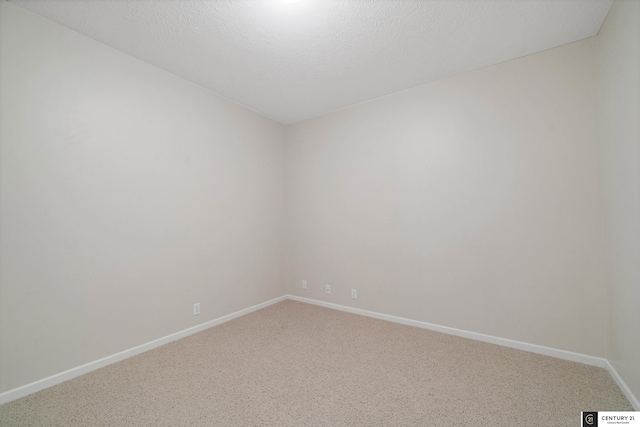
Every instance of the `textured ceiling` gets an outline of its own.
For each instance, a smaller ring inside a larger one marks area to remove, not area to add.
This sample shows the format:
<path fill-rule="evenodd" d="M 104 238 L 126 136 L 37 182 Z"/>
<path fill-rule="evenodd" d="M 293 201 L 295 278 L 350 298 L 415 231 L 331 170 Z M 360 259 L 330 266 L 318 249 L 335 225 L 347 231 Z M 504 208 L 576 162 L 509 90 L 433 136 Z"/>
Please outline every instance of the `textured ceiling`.
<path fill-rule="evenodd" d="M 597 33 L 614 0 L 301 0 L 294 2 L 283 0 L 11 0 L 20 5 L 103 43 L 187 79 L 285 124 L 293 123 L 351 105 L 459 73 L 495 64 L 589 37 Z"/>

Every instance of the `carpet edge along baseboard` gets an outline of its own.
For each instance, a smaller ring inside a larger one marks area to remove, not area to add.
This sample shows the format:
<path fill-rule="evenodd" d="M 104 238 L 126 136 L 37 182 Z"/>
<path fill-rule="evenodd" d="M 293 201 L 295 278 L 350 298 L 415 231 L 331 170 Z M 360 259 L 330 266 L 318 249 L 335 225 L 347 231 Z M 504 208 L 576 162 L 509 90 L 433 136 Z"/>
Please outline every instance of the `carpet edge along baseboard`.
<path fill-rule="evenodd" d="M 287 294 L 267 301 L 168 335 L 149 342 L 50 376 L 2 393 L 0 393 L 0 404 L 4 404 L 71 379 L 188 336 L 288 299 L 300 302 L 397 323 L 498 345 L 598 367 L 606 369 L 636 410 L 640 410 L 640 403 L 612 365 L 607 359 L 559 349 L 453 328 L 439 325 L 361 309 L 293 295 Z"/>

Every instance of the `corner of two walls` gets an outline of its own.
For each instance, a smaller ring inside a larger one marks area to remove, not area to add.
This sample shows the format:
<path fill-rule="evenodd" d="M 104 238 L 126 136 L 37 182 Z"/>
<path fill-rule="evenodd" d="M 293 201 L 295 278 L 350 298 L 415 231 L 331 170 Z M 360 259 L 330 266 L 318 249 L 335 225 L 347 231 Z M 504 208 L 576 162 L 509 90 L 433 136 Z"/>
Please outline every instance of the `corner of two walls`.
<path fill-rule="evenodd" d="M 640 120 L 640 2 L 632 0 L 616 0 L 597 37 L 598 93 L 598 130 L 604 166 L 606 221 L 607 274 L 606 278 L 608 311 L 607 326 L 607 359 L 635 396 L 640 399 Z"/>
<path fill-rule="evenodd" d="M 0 249 L 0 392 L 286 293 L 604 358 L 607 342 L 603 296 L 604 223 L 602 169 L 596 131 L 596 46 L 591 39 L 443 80 L 297 124 L 286 128 L 165 72 L 135 60 L 4 1 L 2 31 L 11 34 L 10 42 L 3 36 Z M 203 304 L 200 318 L 190 315 L 195 298 Z M 324 294 L 324 283 L 333 285 L 332 296 Z M 358 288 L 358 300 L 350 299 L 350 288 Z M 303 293 L 298 284 L 308 279 L 309 289 Z"/>
<path fill-rule="evenodd" d="M 286 128 L 286 281 L 289 294 L 607 359 L 615 379 L 637 409 L 640 385 L 640 131 L 640 1 L 617 0 L 597 37 L 428 84 L 290 126 Z M 350 288 L 358 288 L 358 300 L 350 299 Z M 324 284 L 332 285 L 332 295 L 324 294 Z M 300 281 L 308 281 L 308 290 L 301 290 Z"/>

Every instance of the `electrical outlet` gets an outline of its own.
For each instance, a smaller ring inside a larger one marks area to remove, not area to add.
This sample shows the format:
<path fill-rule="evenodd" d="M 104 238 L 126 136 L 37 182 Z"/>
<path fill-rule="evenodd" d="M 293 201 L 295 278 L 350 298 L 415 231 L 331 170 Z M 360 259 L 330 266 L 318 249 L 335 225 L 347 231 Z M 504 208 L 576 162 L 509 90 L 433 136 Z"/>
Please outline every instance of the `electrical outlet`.
<path fill-rule="evenodd" d="M 197 315 L 200 314 L 200 303 L 195 303 L 193 306 L 193 315 Z"/>
<path fill-rule="evenodd" d="M 352 289 L 351 292 L 351 298 L 353 299 L 357 299 L 357 289 Z"/>
<path fill-rule="evenodd" d="M 306 289 L 304 290 L 308 289 L 308 285 L 307 280 L 302 280 L 302 289 Z"/>
<path fill-rule="evenodd" d="M 331 285 L 327 284 L 325 286 L 325 290 L 326 294 L 331 294 Z"/>

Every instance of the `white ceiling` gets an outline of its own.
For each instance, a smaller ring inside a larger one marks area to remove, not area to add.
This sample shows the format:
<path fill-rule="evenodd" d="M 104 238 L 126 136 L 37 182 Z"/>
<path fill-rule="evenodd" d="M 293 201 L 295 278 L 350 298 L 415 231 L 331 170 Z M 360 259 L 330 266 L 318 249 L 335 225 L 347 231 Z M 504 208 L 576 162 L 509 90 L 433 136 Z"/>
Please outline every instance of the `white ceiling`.
<path fill-rule="evenodd" d="M 593 36 L 597 33 L 614 0 L 300 0 L 296 2 L 275 0 L 11 0 L 15 3 L 112 47 L 178 75 L 285 124 L 293 123 L 351 105 L 459 73 L 495 64 Z"/>

